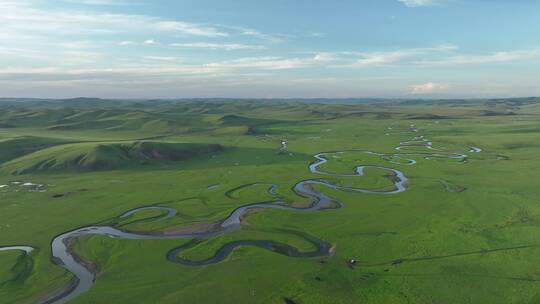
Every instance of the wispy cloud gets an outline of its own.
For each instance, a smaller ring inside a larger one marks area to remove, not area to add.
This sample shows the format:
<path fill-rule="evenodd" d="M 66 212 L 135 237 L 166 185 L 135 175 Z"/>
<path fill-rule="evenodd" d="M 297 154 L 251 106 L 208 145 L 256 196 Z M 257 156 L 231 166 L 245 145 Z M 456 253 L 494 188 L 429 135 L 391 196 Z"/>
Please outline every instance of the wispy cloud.
<path fill-rule="evenodd" d="M 432 60 L 425 60 L 417 61 L 416 64 L 427 65 L 461 65 L 480 64 L 499 63 L 535 59 L 540 59 L 540 49 L 531 49 L 527 50 L 518 50 L 502 51 L 484 55 L 463 55 L 449 56 L 449 57 Z"/>
<path fill-rule="evenodd" d="M 430 6 L 435 4 L 435 0 L 397 0 L 400 2 L 404 4 L 405 6 L 410 7 L 415 7 Z"/>
<path fill-rule="evenodd" d="M 464 88 L 467 81 L 484 73 L 488 79 L 510 77 L 503 75 L 507 63 L 522 61 L 533 65 L 540 60 L 540 48 L 491 51 L 471 52 L 452 44 L 433 44 L 377 49 L 368 44 L 367 49 L 351 44 L 333 44 L 335 37 L 331 28 L 324 39 L 307 39 L 311 37 L 323 37 L 321 33 L 299 30 L 290 36 L 263 32 L 245 27 L 237 27 L 210 22 L 194 23 L 176 19 L 146 15 L 112 13 L 102 12 L 112 8 L 71 6 L 54 9 L 44 9 L 45 0 L 0 0 L 0 88 L 9 90 L 11 84 L 16 85 L 25 93 L 34 85 L 59 87 L 76 83 L 83 88 L 97 82 L 106 83 L 112 87 L 116 84 L 148 84 L 156 82 L 167 83 L 173 88 L 178 88 L 177 82 L 201 87 L 218 79 L 225 85 L 243 83 L 276 83 L 275 90 L 300 83 L 308 83 L 319 89 L 326 84 L 342 88 L 344 92 L 356 92 L 354 80 L 341 87 L 339 83 L 348 77 L 405 77 L 392 87 L 401 94 L 451 94 L 457 89 Z M 413 7 L 438 4 L 444 2 L 401 0 L 401 4 Z M 89 5 L 104 5 L 121 2 L 109 0 L 71 0 Z M 527 70 L 531 76 L 522 83 L 534 82 L 537 75 Z M 494 66 L 503 67 L 500 73 L 489 74 Z M 314 48 L 306 52 L 306 40 Z M 242 58 L 238 58 L 238 54 L 250 54 Z M 110 11 L 122 11 L 119 6 Z M 477 89 L 466 87 L 469 92 Z M 485 65 L 486 69 L 473 65 Z M 349 45 L 350 49 L 340 49 Z"/>
<path fill-rule="evenodd" d="M 174 43 L 169 45 L 174 47 L 191 48 L 206 49 L 217 50 L 252 50 L 263 49 L 266 47 L 259 45 L 238 44 L 234 43 L 234 44 L 221 43 L 195 42 L 197 43 Z"/>
<path fill-rule="evenodd" d="M 92 5 L 113 6 L 120 6 L 132 4 L 130 3 L 125 1 L 117 0 L 64 0 L 64 2 L 77 4 L 88 5 Z"/>
<path fill-rule="evenodd" d="M 310 57 L 298 57 L 288 58 L 267 56 L 269 57 L 254 57 L 242 58 L 223 62 L 206 64 L 205 66 L 207 67 L 219 69 L 251 69 L 274 70 L 283 70 L 303 68 L 313 66 L 323 66 L 334 60 L 334 57 L 329 54 L 321 53 Z"/>
<path fill-rule="evenodd" d="M 178 57 L 162 56 L 143 56 L 143 59 L 151 61 L 166 62 L 182 62 L 183 60 L 183 59 Z"/>
<path fill-rule="evenodd" d="M 153 16 L 95 12 L 89 11 L 76 11 L 46 10 L 34 7 L 29 2 L 23 0 L 19 2 L 11 1 L 0 1 L 0 10 L 2 14 L 2 22 L 1 33 L 8 33 L 41 35 L 45 34 L 51 36 L 82 34 L 103 34 L 164 32 L 177 33 L 194 36 L 215 37 L 228 37 L 229 33 L 207 25 L 174 20 L 166 20 L 162 18 Z M 39 26 L 28 26 L 28 24 L 39 24 Z"/>
<path fill-rule="evenodd" d="M 438 46 L 423 48 L 415 48 L 392 51 L 379 52 L 361 53 L 357 53 L 360 58 L 350 66 L 362 67 L 373 66 L 381 66 L 402 63 L 416 59 L 423 56 L 430 56 L 434 54 L 447 52 L 457 50 L 458 46 L 451 44 L 438 45 Z"/>
<path fill-rule="evenodd" d="M 436 66 L 440 66 L 487 64 L 522 61 L 529 60 L 540 59 L 540 49 L 510 50 L 506 51 L 502 51 L 486 54 L 457 54 L 460 50 L 458 46 L 451 44 L 445 44 L 432 47 L 405 49 L 391 51 L 369 52 L 348 52 L 334 53 L 341 63 L 335 67 L 363 68 L 368 67 L 399 66 L 420 66 L 425 67 Z"/>
<path fill-rule="evenodd" d="M 237 27 L 229 27 L 232 29 L 239 32 L 239 34 L 243 36 L 247 36 L 273 43 L 276 43 L 285 41 L 289 36 L 281 34 L 272 34 L 264 33 L 254 29 Z"/>
<path fill-rule="evenodd" d="M 100 59 L 103 59 L 103 55 L 99 52 L 90 50 L 57 46 L 58 50 L 55 52 L 48 53 L 26 48 L 8 47 L 0 47 L 0 57 L 9 59 L 15 62 L 19 60 L 24 60 L 24 62 L 21 66 L 26 67 L 32 64 L 36 64 L 40 66 L 51 65 L 62 67 L 63 66 L 70 66 L 92 64 L 98 63 Z M 3 66 L 9 66 L 12 64 L 7 61 L 3 61 Z"/>
<path fill-rule="evenodd" d="M 255 70 L 266 71 L 275 71 L 323 65 L 333 60 L 332 58 L 323 54 L 318 54 L 314 56 L 289 58 L 279 57 L 249 57 L 211 63 L 195 65 L 196 64 L 168 64 L 164 65 L 158 64 L 122 64 L 108 68 L 84 68 L 52 67 L 42 68 L 20 67 L 0 68 L 0 79 L 6 79 L 23 78 L 37 80 L 45 80 L 50 81 L 56 79 L 60 80 L 71 79 L 89 79 L 97 77 L 101 77 L 105 79 L 112 77 L 123 76 L 127 78 L 140 77 L 159 77 L 205 75 L 223 75 L 251 73 Z M 179 58 L 162 56 L 146 56 L 142 59 L 158 61 L 183 61 Z"/>
<path fill-rule="evenodd" d="M 275 41 L 276 36 L 245 28 L 205 23 L 194 23 L 178 20 L 171 20 L 156 16 L 102 12 L 91 9 L 76 9 L 70 8 L 44 9 L 41 0 L 0 0 L 0 39 L 4 47 L 0 52 L 4 55 L 0 62 L 4 66 L 8 63 L 13 64 L 14 57 L 22 67 L 30 64 L 63 66 L 68 62 L 73 65 L 78 59 L 81 64 L 90 63 L 98 63 L 105 66 L 110 66 L 112 60 L 117 61 L 118 52 L 114 51 L 114 46 L 123 46 L 160 45 L 165 56 L 170 56 L 165 48 L 165 42 L 179 41 L 176 46 L 197 49 L 234 50 L 261 50 L 266 48 L 262 43 L 253 44 L 248 42 L 254 40 Z M 93 4 L 105 4 L 122 3 L 122 1 L 102 0 L 72 0 L 78 3 Z M 197 42 L 182 42 L 183 38 L 203 37 L 219 41 Z M 139 53 L 139 57 L 147 55 L 148 48 L 131 48 L 130 52 Z M 91 61 L 100 57 L 99 50 L 108 58 L 102 62 Z M 234 37 L 243 43 L 223 42 Z M 73 43 L 77 40 L 85 40 L 89 43 Z M 40 26 L 28 26 L 34 24 Z"/>
<path fill-rule="evenodd" d="M 157 21 L 152 26 L 156 29 L 162 31 L 166 31 L 179 32 L 183 33 L 197 36 L 216 37 L 227 37 L 231 35 L 226 32 L 218 30 L 214 27 L 199 25 L 185 22 L 175 21 Z"/>

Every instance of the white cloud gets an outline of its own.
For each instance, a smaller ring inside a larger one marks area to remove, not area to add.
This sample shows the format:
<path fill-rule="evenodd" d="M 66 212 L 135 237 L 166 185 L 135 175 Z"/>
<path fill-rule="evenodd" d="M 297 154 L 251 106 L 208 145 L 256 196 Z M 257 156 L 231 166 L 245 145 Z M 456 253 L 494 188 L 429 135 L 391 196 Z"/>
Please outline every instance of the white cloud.
<path fill-rule="evenodd" d="M 178 57 L 162 56 L 143 56 L 143 59 L 151 61 L 171 62 L 179 62 L 183 61 L 183 59 Z"/>
<path fill-rule="evenodd" d="M 36 50 L 24 48 L 0 47 L 0 59 L 9 58 L 10 61 L 2 61 L 3 66 L 8 66 L 12 60 L 14 63 L 20 60 L 24 62 L 21 66 L 25 67 L 33 63 L 36 63 L 40 66 L 49 65 L 66 66 L 71 65 L 69 66 L 84 64 L 94 64 L 103 58 L 103 54 L 95 51 L 91 51 L 74 47 L 59 47 L 57 44 L 56 48 L 57 48 L 56 52 L 51 52 L 47 53 Z"/>
<path fill-rule="evenodd" d="M 180 39 L 188 37 L 225 38 L 233 35 L 239 38 L 246 34 L 244 29 L 220 25 L 212 25 L 172 20 L 154 16 L 116 13 L 106 13 L 87 9 L 69 9 L 65 8 L 45 9 L 44 0 L 0 0 L 0 62 L 0 66 L 7 67 L 11 66 L 24 68 L 49 66 L 61 69 L 67 67 L 76 67 L 80 69 L 102 67 L 116 67 L 124 61 L 118 57 L 125 56 L 120 50 L 113 49 L 123 46 L 139 46 L 144 45 L 157 47 L 161 42 L 173 39 Z M 264 45 L 245 43 L 217 43 L 210 41 L 205 44 L 201 43 L 185 44 L 184 47 L 201 48 L 210 48 L 222 50 L 263 49 Z M 142 57 L 154 55 L 148 53 L 152 48 L 130 48 L 130 57 L 126 59 L 134 64 L 139 64 Z M 108 0 L 73 0 L 79 3 L 95 4 L 109 2 Z M 163 57 L 172 57 L 174 50 L 163 48 L 159 54 Z M 254 32 L 250 34 L 266 37 L 264 33 Z M 111 1 L 109 3 L 117 3 L 130 0 Z"/>
<path fill-rule="evenodd" d="M 402 3 L 408 7 L 418 7 L 434 5 L 435 4 L 434 0 L 397 0 Z"/>
<path fill-rule="evenodd" d="M 221 31 L 220 31 L 213 27 L 208 27 L 189 23 L 177 21 L 160 21 L 153 24 L 153 27 L 161 31 L 168 31 L 179 32 L 183 33 L 197 36 L 216 37 L 227 37 L 231 34 Z"/>
<path fill-rule="evenodd" d="M 355 62 L 346 64 L 343 66 L 354 67 L 387 66 L 404 65 L 425 66 L 452 65 L 462 65 L 485 64 L 511 62 L 523 60 L 529 60 L 540 59 L 540 49 L 517 50 L 501 51 L 489 54 L 478 54 L 454 55 L 459 50 L 458 46 L 451 44 L 444 44 L 432 47 L 405 49 L 392 51 L 361 53 L 357 52 L 351 52 L 345 53 L 351 57 L 355 56 L 360 57 Z"/>
<path fill-rule="evenodd" d="M 419 95 L 420 94 L 430 94 L 435 93 L 442 92 L 446 91 L 449 87 L 449 85 L 445 84 L 441 84 L 430 82 L 427 83 L 414 85 L 413 84 L 410 88 L 410 93 Z"/>
<path fill-rule="evenodd" d="M 172 75 L 180 76 L 197 75 L 205 75 L 217 72 L 217 70 L 208 67 L 200 66 L 190 66 L 172 65 L 168 64 L 163 65 L 155 64 L 149 65 L 139 64 L 135 65 L 131 64 L 108 68 L 73 68 L 57 67 L 35 68 L 0 68 L 0 79 L 21 79 L 37 81 L 72 80 L 88 80 L 97 78 L 106 79 L 127 79 L 153 77 L 159 76 L 162 77 L 169 77 Z"/>
<path fill-rule="evenodd" d="M 444 44 L 433 47 L 425 48 L 416 48 L 385 52 L 357 53 L 361 58 L 356 61 L 352 66 L 378 66 L 389 65 L 398 63 L 402 63 L 406 61 L 410 61 L 420 56 L 432 55 L 433 54 L 452 51 L 458 49 L 458 47 L 452 44 Z"/>
<path fill-rule="evenodd" d="M 111 6 L 126 5 L 130 4 L 128 2 L 116 0 L 64 0 L 64 2 L 77 4 L 90 5 L 96 5 Z"/>
<path fill-rule="evenodd" d="M 452 56 L 440 59 L 434 60 L 425 60 L 416 62 L 417 64 L 428 65 L 466 65 L 475 64 L 498 63 L 515 61 L 524 60 L 536 59 L 540 59 L 540 49 L 531 49 L 529 50 L 516 50 L 495 52 L 495 53 L 484 55 L 464 55 Z"/>
<path fill-rule="evenodd" d="M 147 45 L 156 45 L 160 43 L 153 39 L 148 39 L 143 42 L 143 43 Z"/>
<path fill-rule="evenodd" d="M 210 26 L 174 20 L 165 20 L 159 17 L 140 15 L 105 13 L 86 11 L 46 10 L 37 8 L 31 5 L 32 2 L 22 0 L 20 1 L 0 1 L 0 9 L 3 24 L 0 28 L 0 33 L 13 33 L 19 35 L 31 34 L 40 36 L 45 35 L 53 37 L 62 35 L 87 34 L 113 34 L 124 33 L 131 34 L 135 33 L 164 32 L 181 33 L 187 35 L 211 37 L 226 37 L 230 34 Z M 28 24 L 39 24 L 39 26 L 28 26 Z"/>
<path fill-rule="evenodd" d="M 333 61 L 338 59 L 337 55 L 334 53 L 315 53 L 315 54 L 313 57 L 313 61 L 316 62 L 328 62 Z"/>
<path fill-rule="evenodd" d="M 264 49 L 264 46 L 257 45 L 239 44 L 233 43 L 235 44 L 224 44 L 214 43 L 200 42 L 195 43 L 174 43 L 169 45 L 175 47 L 192 48 L 196 48 L 216 50 L 245 50 Z"/>
<path fill-rule="evenodd" d="M 273 70 L 281 70 L 294 69 L 317 66 L 324 66 L 328 63 L 333 61 L 334 57 L 327 53 L 320 53 L 310 57 L 302 57 L 288 58 L 268 56 L 269 57 L 253 57 L 243 58 L 227 61 L 216 63 L 211 63 L 204 66 L 217 69 L 250 69 Z"/>
<path fill-rule="evenodd" d="M 382 65 L 386 65 L 390 64 L 395 63 L 402 60 L 410 55 L 409 53 L 401 51 L 392 52 L 376 53 L 367 54 L 357 61 L 357 64 L 361 66 Z"/>
<path fill-rule="evenodd" d="M 283 42 L 289 36 L 283 35 L 271 34 L 263 33 L 259 31 L 252 29 L 242 28 L 236 27 L 232 27 L 230 28 L 239 31 L 240 35 L 253 37 L 254 38 L 266 41 L 273 43 Z"/>
<path fill-rule="evenodd" d="M 34 82 L 53 81 L 105 79 L 123 80 L 130 79 L 164 79 L 182 77 L 214 77 L 222 75 L 235 76 L 258 71 L 274 71 L 318 66 L 322 66 L 334 60 L 331 56 L 321 53 L 313 56 L 292 58 L 276 57 L 250 57 L 198 65 L 190 64 L 181 64 L 181 58 L 162 56 L 146 56 L 142 58 L 150 63 L 126 64 L 118 64 L 109 68 L 86 68 L 53 66 L 45 68 L 21 67 L 12 67 L 0 68 L 0 80 L 14 80 L 19 79 L 29 83 Z"/>

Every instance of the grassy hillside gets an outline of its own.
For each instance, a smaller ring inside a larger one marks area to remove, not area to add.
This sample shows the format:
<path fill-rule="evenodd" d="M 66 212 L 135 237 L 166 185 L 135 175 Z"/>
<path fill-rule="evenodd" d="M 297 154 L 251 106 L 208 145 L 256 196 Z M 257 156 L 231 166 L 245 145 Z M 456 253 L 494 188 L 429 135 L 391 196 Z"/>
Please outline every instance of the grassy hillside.
<path fill-rule="evenodd" d="M 50 138 L 46 138 L 30 136 L 23 137 L 17 137 L 8 139 L 0 140 L 0 165 L 5 162 L 39 150 L 61 144 L 67 141 L 58 139 Z"/>
<path fill-rule="evenodd" d="M 185 160 L 202 156 L 206 154 L 220 151 L 222 146 L 214 144 L 195 144 L 152 142 L 130 142 L 128 143 L 80 143 L 63 145 L 41 150 L 8 162 L 1 166 L 1 170 L 15 174 L 25 174 L 50 171 L 69 170 L 89 171 L 96 170 L 108 170 L 140 165 L 148 165 L 160 162 Z"/>

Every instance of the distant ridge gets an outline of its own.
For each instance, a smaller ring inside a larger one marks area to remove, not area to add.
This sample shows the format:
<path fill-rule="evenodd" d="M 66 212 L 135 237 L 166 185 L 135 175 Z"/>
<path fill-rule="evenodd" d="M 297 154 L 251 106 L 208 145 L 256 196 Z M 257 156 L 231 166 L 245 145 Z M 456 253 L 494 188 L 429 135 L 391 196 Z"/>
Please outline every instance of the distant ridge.
<path fill-rule="evenodd" d="M 124 105 L 137 105 L 142 106 L 150 104 L 170 104 L 200 102 L 205 103 L 251 102 L 295 103 L 343 104 L 474 104 L 504 103 L 524 104 L 540 102 L 540 97 L 523 97 L 501 98 L 473 98 L 467 99 L 462 98 L 448 99 L 426 98 L 182 98 L 160 99 L 133 99 L 81 97 L 62 99 L 34 98 L 13 98 L 5 97 L 0 99 L 0 106 L 28 104 L 37 105 L 51 104 L 73 107 L 81 107 L 104 106 L 106 107 Z"/>

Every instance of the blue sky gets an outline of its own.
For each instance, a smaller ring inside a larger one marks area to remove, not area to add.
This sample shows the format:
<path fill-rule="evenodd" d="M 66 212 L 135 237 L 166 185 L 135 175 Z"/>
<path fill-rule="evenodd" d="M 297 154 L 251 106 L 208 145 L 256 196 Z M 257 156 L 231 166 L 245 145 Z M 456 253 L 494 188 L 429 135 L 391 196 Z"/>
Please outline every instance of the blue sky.
<path fill-rule="evenodd" d="M 534 0 L 274 0 L 167 0 L 158 1 L 128 0 L 0 0 L 0 96 L 21 97 L 63 97 L 86 96 L 125 98 L 231 97 L 385 97 L 428 98 L 540 96 L 540 1 Z"/>

